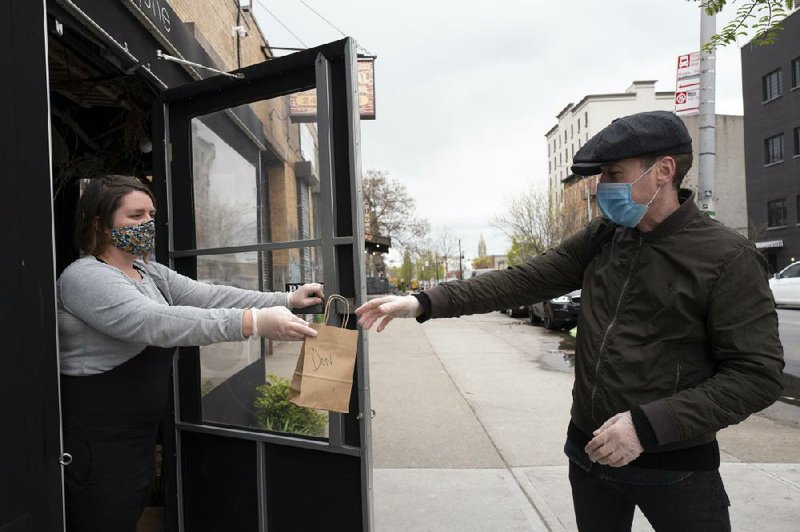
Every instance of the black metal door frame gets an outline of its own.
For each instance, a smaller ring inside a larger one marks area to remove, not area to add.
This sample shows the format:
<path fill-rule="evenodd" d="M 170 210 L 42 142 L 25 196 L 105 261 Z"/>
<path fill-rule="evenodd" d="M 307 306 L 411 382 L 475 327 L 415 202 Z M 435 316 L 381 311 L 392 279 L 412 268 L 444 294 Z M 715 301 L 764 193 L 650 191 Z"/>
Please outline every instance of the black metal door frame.
<path fill-rule="evenodd" d="M 11 531 L 53 531 L 63 529 L 63 504 L 57 344 L 55 289 L 55 254 L 54 249 L 46 20 L 44 0 L 22 2 L 4 2 L 0 8 L 0 151 L 2 163 L 3 202 L 6 213 L 0 237 L 3 259 L 0 264 L 0 335 L 4 343 L 0 360 L 0 418 L 4 422 L 0 443 L 0 529 Z"/>
<path fill-rule="evenodd" d="M 355 43 L 350 38 L 241 69 L 243 80 L 219 76 L 164 91 L 153 116 L 159 154 L 154 158 L 159 212 L 168 214 L 157 219 L 159 235 L 156 257 L 168 257 L 170 265 L 185 275 L 196 276 L 198 256 L 319 246 L 322 251 L 326 292 L 342 294 L 356 306 L 366 300 L 365 274 L 363 265 L 364 233 L 359 152 L 360 148 Z M 350 414 L 330 414 L 328 441 L 215 425 L 202 421 L 197 350 L 182 350 L 175 368 L 175 442 L 177 475 L 169 501 L 177 505 L 178 530 L 201 526 L 211 529 L 215 519 L 240 518 L 250 526 L 257 511 L 258 530 L 298 530 L 328 528 L 373 530 L 372 475 L 368 356 L 364 335 L 360 335 Z M 320 238 L 196 250 L 192 190 L 191 119 L 252 102 L 285 95 L 313 87 L 317 88 L 320 173 Z M 309 512 L 308 493 L 320 493 L 314 512 Z M 215 499 L 214 515 L 201 515 L 208 500 Z M 238 497 L 230 497 L 231 485 L 242 486 Z M 213 483 L 227 479 L 225 490 L 219 490 Z M 214 457 L 226 464 L 217 469 Z M 202 463 L 204 470 L 199 474 L 195 463 Z M 196 485 L 206 482 L 201 495 Z"/>

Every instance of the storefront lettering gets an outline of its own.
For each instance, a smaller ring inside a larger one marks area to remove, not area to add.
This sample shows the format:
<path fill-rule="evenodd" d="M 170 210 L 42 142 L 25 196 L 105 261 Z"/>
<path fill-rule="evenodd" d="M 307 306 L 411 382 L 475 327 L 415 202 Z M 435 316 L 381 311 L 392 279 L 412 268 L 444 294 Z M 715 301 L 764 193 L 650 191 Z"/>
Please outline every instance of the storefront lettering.
<path fill-rule="evenodd" d="M 171 10 L 167 8 L 167 4 L 165 0 L 130 0 L 133 4 L 138 6 L 141 11 L 146 14 L 151 21 L 159 23 L 162 28 L 169 34 L 171 27 Z"/>

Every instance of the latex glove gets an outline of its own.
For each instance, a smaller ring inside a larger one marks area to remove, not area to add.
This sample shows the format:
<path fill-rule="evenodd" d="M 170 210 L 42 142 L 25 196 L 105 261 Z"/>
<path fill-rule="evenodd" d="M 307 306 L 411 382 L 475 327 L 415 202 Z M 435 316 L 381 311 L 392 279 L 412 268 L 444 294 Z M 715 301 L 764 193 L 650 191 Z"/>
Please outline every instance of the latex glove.
<path fill-rule="evenodd" d="M 410 295 L 408 296 L 386 296 L 369 301 L 356 309 L 355 312 L 359 317 L 358 323 L 367 331 L 376 321 L 381 320 L 377 328 L 377 332 L 381 332 L 392 319 L 397 318 L 413 318 L 419 316 L 422 312 L 418 299 Z"/>
<path fill-rule="evenodd" d="M 280 306 L 257 309 L 252 309 L 253 317 L 253 337 L 264 337 L 273 340 L 302 340 L 306 336 L 317 337 L 317 332 L 309 326 L 308 322 L 293 314 L 288 308 Z"/>
<path fill-rule="evenodd" d="M 633 423 L 630 411 L 617 414 L 606 421 L 601 427 L 594 431 L 594 438 L 586 445 L 585 449 L 591 461 L 606 465 L 620 467 L 626 465 L 638 457 L 644 451 Z"/>
<path fill-rule="evenodd" d="M 288 308 L 303 308 L 322 303 L 322 297 L 324 297 L 322 285 L 318 283 L 310 283 L 300 286 L 297 290 L 288 293 Z"/>

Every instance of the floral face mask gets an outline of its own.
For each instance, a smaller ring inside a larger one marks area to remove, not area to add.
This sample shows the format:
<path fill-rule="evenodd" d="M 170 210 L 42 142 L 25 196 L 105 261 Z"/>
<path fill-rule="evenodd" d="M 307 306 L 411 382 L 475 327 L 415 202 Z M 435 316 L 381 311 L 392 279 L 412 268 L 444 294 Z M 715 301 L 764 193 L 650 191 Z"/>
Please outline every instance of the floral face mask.
<path fill-rule="evenodd" d="M 155 229 L 155 224 L 154 220 L 150 220 L 141 224 L 130 226 L 125 226 L 112 229 L 110 240 L 112 245 L 121 250 L 136 256 L 142 256 L 154 249 Z"/>

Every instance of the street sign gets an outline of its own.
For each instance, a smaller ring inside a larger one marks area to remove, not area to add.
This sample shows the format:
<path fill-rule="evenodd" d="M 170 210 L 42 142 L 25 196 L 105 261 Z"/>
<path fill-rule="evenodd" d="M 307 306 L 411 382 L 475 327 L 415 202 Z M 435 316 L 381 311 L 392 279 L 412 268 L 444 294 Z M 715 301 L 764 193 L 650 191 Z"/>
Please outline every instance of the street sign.
<path fill-rule="evenodd" d="M 699 101 L 700 77 L 690 77 L 676 80 L 675 103 L 675 113 L 679 116 L 685 116 L 699 114 Z"/>
<path fill-rule="evenodd" d="M 677 67 L 677 78 L 680 79 L 680 78 L 697 76 L 700 74 L 700 52 L 694 52 L 692 53 L 678 56 Z"/>
<path fill-rule="evenodd" d="M 694 115 L 699 113 L 700 93 L 700 54 L 698 51 L 678 56 L 677 63 L 675 99 L 675 113 L 680 116 Z"/>

